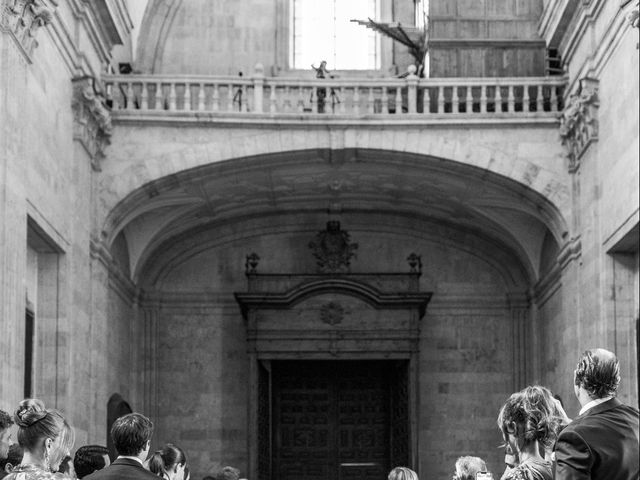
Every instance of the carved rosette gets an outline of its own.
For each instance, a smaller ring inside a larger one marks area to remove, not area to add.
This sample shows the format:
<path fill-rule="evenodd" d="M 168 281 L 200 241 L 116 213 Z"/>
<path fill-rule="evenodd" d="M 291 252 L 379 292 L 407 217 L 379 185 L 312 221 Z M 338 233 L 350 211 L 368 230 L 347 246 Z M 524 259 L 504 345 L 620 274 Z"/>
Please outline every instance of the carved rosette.
<path fill-rule="evenodd" d="M 97 92 L 94 87 L 94 79 L 90 77 L 83 77 L 73 80 L 73 93 L 72 106 L 74 117 L 74 139 L 79 141 L 90 155 L 93 169 L 100 172 L 100 163 L 104 156 L 104 149 L 110 142 L 110 138 L 112 133 L 111 114 L 106 104 L 103 95 Z"/>
<path fill-rule="evenodd" d="M 355 251 L 359 244 L 350 242 L 350 236 L 346 231 L 342 231 L 340 227 L 340 222 L 335 220 L 327 222 L 327 228 L 316 235 L 316 240 L 309 243 L 309 247 L 313 252 L 319 273 L 344 273 L 349 271 L 351 258 L 355 256 Z"/>
<path fill-rule="evenodd" d="M 30 56 L 38 44 L 36 36 L 39 29 L 49 24 L 53 18 L 53 11 L 58 4 L 57 0 L 48 0 L 48 4 L 41 0 L 6 0 L 2 2 L 2 7 L 0 23 L 3 29 L 11 32 L 22 46 L 27 55 Z"/>
<path fill-rule="evenodd" d="M 598 140 L 598 128 L 597 111 L 599 106 L 597 80 L 583 79 L 581 83 L 581 88 L 579 92 L 570 96 L 561 117 L 560 133 L 569 163 L 569 171 L 573 173 L 578 170 L 582 156 L 592 142 Z"/>

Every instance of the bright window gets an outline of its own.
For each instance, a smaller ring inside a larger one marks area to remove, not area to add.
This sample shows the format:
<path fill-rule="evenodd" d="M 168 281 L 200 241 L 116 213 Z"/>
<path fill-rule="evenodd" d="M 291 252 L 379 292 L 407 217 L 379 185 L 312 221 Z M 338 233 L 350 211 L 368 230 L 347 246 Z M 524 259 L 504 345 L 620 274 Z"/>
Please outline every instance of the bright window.
<path fill-rule="evenodd" d="M 349 20 L 353 19 L 366 20 L 370 18 L 375 20 L 379 17 L 377 0 L 292 0 L 292 64 L 294 69 L 310 69 L 313 63 L 317 68 L 322 60 L 326 60 L 328 70 L 371 70 L 380 68 L 379 42 L 378 35 L 370 29 Z"/>

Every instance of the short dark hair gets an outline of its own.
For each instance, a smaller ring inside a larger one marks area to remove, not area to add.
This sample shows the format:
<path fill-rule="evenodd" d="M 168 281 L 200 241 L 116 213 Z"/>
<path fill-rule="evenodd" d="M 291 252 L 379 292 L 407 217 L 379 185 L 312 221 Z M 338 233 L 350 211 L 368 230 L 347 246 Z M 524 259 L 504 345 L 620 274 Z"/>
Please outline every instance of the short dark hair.
<path fill-rule="evenodd" d="M 163 476 L 169 472 L 173 468 L 177 465 L 186 465 L 186 456 L 183 450 L 175 445 L 170 443 L 165 445 L 162 449 L 156 451 L 149 460 L 149 470 L 153 473 L 159 476 Z"/>
<path fill-rule="evenodd" d="M 108 456 L 109 452 L 106 447 L 97 445 L 87 445 L 79 448 L 76 452 L 73 461 L 73 463 L 77 478 L 80 479 L 92 473 L 105 467 L 106 463 L 104 457 L 106 455 Z"/>
<path fill-rule="evenodd" d="M 14 423 L 11 417 L 8 413 L 3 410 L 0 410 L 0 431 L 2 431 L 9 428 Z"/>
<path fill-rule="evenodd" d="M 7 464 L 10 464 L 14 467 L 22 463 L 22 461 L 24 454 L 24 448 L 17 443 L 13 443 L 15 444 L 10 445 L 7 456 L 8 457 L 0 460 L 0 476 L 4 470 Z"/>
<path fill-rule="evenodd" d="M 584 388 L 591 397 L 596 398 L 603 398 L 609 396 L 615 396 L 620 382 L 620 374 L 619 363 L 615 355 L 611 352 L 604 349 L 593 349 L 584 352 L 579 362 L 575 371 L 575 385 Z"/>
<path fill-rule="evenodd" d="M 130 413 L 119 418 L 115 421 L 111 429 L 111 436 L 115 447 L 120 455 L 131 456 L 135 456 L 145 449 L 145 445 L 151 438 L 154 426 L 150 419 L 139 413 Z"/>

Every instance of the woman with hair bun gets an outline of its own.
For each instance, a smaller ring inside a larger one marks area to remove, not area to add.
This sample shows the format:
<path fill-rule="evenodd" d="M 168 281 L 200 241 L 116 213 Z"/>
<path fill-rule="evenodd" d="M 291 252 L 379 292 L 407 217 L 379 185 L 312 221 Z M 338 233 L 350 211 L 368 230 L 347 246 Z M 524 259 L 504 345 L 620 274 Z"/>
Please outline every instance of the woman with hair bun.
<path fill-rule="evenodd" d="M 518 454 L 519 464 L 512 469 L 507 469 L 501 480 L 553 480 L 552 464 L 541 455 L 541 451 L 552 446 L 556 438 L 562 422 L 550 391 L 544 387 L 538 386 L 530 386 L 512 395 L 499 411 L 498 424 L 506 444 L 514 452 Z"/>
<path fill-rule="evenodd" d="M 183 450 L 173 444 L 168 443 L 161 449 L 156 451 L 149 460 L 149 470 L 153 473 L 162 478 L 168 480 L 182 480 L 185 478 L 186 458 Z"/>
<path fill-rule="evenodd" d="M 44 403 L 37 399 L 25 399 L 19 405 L 14 415 L 14 421 L 19 428 L 17 435 L 18 442 L 24 450 L 22 462 L 4 480 L 45 480 L 65 478 L 61 475 L 56 473 L 64 457 L 68 455 L 74 443 L 74 432 L 61 413 L 56 410 L 46 409 Z"/>

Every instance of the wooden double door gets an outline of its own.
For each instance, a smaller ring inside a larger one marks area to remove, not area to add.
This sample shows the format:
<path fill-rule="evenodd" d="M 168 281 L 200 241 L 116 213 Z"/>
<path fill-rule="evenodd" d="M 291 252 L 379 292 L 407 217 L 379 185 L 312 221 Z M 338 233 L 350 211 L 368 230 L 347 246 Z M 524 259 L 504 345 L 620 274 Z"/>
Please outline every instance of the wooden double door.
<path fill-rule="evenodd" d="M 272 444 L 271 479 L 286 480 L 358 480 L 385 479 L 391 467 L 408 464 L 408 387 L 407 382 L 408 362 L 384 361 L 278 361 L 272 363 Z"/>

